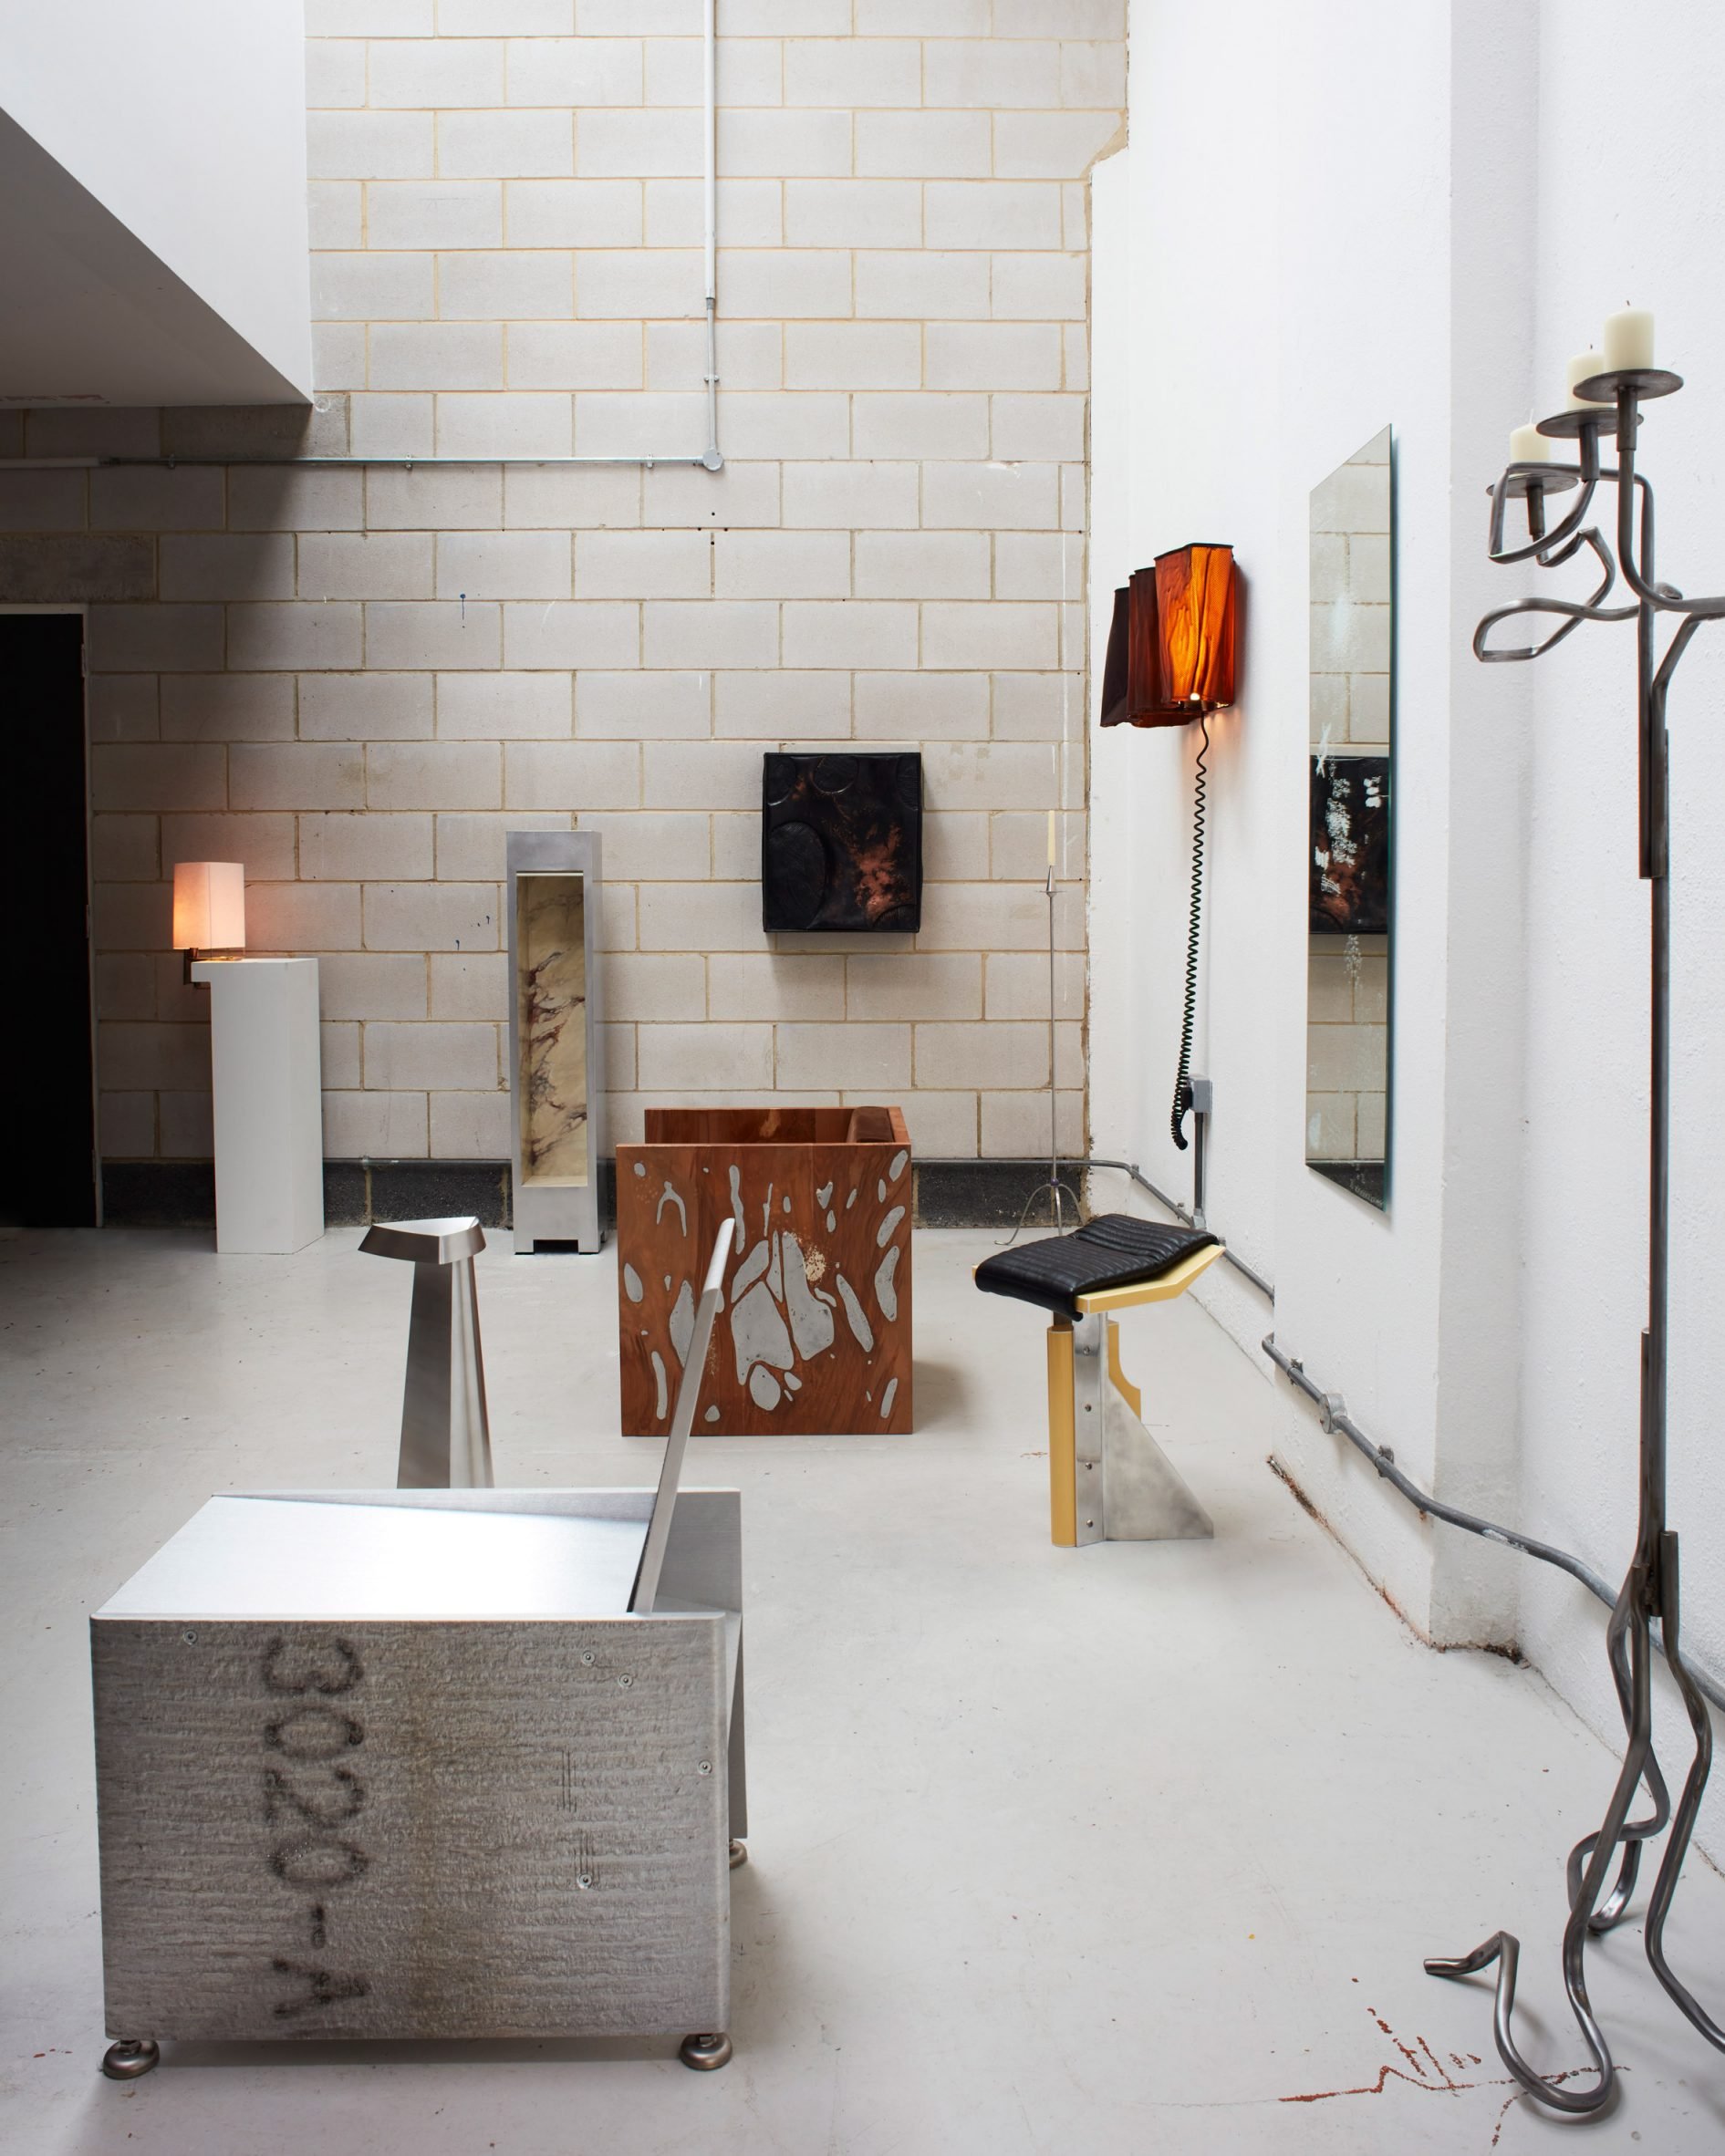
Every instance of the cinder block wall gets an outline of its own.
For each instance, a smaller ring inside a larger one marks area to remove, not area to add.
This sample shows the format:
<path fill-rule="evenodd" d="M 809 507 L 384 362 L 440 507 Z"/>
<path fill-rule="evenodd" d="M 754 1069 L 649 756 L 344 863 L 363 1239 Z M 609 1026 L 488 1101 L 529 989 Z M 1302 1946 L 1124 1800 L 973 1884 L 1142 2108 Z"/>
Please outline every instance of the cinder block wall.
<path fill-rule="evenodd" d="M 901 1101 L 925 1156 L 1028 1155 L 1046 1143 L 1045 812 L 1061 808 L 1061 1143 L 1082 1143 L 1086 168 L 1122 124 L 1125 0 L 719 0 L 720 430 L 726 471 L 208 467 L 1 472 L 0 596 L 88 599 L 102 1149 L 109 1158 L 206 1157 L 211 1146 L 204 1009 L 169 953 L 169 878 L 176 857 L 244 860 L 254 948 L 321 958 L 327 1155 L 496 1159 L 508 1151 L 500 884 L 507 826 L 598 828 L 604 834 L 610 1138 L 636 1137 L 647 1100 Z M 303 427 L 292 413 L 38 411 L 9 418 L 5 453 L 696 454 L 703 445 L 699 0 L 309 0 L 308 92 L 319 409 Z M 763 749 L 820 741 L 920 745 L 926 767 L 926 926 L 912 946 L 796 948 L 759 929 L 758 806 Z"/>

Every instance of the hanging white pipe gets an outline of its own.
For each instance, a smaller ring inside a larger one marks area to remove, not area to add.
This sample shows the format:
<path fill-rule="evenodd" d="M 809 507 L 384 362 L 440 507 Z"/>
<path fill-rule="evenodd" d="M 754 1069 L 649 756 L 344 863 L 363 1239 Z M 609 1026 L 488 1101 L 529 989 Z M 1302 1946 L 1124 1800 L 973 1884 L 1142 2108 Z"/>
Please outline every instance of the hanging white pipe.
<path fill-rule="evenodd" d="M 710 312 L 716 303 L 716 0 L 704 0 L 703 46 L 704 217 L 705 297 Z"/>
<path fill-rule="evenodd" d="M 703 37 L 704 214 L 705 319 L 706 328 L 706 383 L 708 445 L 701 461 L 705 468 L 717 472 L 723 461 L 718 442 L 716 320 L 716 0 L 704 0 Z"/>

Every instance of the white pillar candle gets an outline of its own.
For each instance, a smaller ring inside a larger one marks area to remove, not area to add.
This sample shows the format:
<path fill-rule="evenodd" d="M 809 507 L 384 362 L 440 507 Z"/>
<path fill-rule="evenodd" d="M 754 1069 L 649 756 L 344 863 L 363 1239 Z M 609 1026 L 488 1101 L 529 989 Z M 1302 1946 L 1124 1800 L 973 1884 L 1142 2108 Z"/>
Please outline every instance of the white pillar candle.
<path fill-rule="evenodd" d="M 1540 433 L 1536 425 L 1530 423 L 1512 430 L 1510 438 L 1510 462 L 1549 461 L 1553 454 L 1553 444 L 1551 439 Z"/>
<path fill-rule="evenodd" d="M 1052 809 L 1048 812 L 1047 825 L 1047 866 L 1052 870 L 1056 865 L 1056 813 Z"/>
<path fill-rule="evenodd" d="M 1595 400 L 1583 399 L 1575 393 L 1577 383 L 1604 372 L 1605 364 L 1599 351 L 1591 348 L 1570 358 L 1566 366 L 1566 384 L 1568 391 L 1565 409 L 1594 409 Z"/>
<path fill-rule="evenodd" d="M 1654 318 L 1651 311 L 1626 306 L 1606 317 L 1604 327 L 1602 345 L 1606 371 L 1652 368 L 1654 362 Z"/>

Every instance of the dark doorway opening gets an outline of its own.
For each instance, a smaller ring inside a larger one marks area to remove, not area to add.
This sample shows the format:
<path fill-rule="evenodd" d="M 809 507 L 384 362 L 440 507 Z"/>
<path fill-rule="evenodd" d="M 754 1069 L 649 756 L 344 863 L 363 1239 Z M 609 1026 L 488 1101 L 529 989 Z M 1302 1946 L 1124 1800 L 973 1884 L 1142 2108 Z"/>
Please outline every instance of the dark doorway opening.
<path fill-rule="evenodd" d="M 11 1049 L 1 1057 L 0 1219 L 29 1227 L 93 1226 L 101 1220 L 93 1077 L 88 789 L 82 617 L 75 614 L 0 615 L 0 747 L 5 771 L 4 889 L 16 1002 Z"/>

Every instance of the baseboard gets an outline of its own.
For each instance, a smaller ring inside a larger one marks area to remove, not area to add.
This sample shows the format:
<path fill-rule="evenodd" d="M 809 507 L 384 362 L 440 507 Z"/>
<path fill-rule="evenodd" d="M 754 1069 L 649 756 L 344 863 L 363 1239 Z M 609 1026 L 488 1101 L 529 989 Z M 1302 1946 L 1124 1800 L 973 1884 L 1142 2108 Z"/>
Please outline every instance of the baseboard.
<path fill-rule="evenodd" d="M 510 1171 L 504 1160 L 447 1161 L 426 1159 L 371 1160 L 325 1162 L 326 1222 L 331 1226 L 366 1225 L 374 1221 L 473 1216 L 485 1228 L 507 1228 L 511 1221 Z"/>
<path fill-rule="evenodd" d="M 923 1160 L 916 1163 L 916 1223 L 925 1228 L 1014 1226 L 1024 1214 L 1027 1202 L 1039 1193 L 1030 1213 L 1030 1224 L 1049 1225 L 1047 1190 L 1050 1163 L 1046 1160 L 997 1159 Z M 1061 1162 L 1058 1172 L 1071 1192 L 1082 1195 L 1084 1169 L 1071 1163 Z"/>
<path fill-rule="evenodd" d="M 213 1161 L 107 1160 L 101 1164 L 102 1215 L 106 1226 L 147 1228 L 214 1225 L 214 1183 Z"/>
<path fill-rule="evenodd" d="M 324 1165 L 325 1216 L 327 1226 L 359 1226 L 377 1221 L 472 1215 L 487 1228 L 507 1228 L 512 1221 L 510 1165 L 503 1160 L 327 1160 Z M 1021 1159 L 930 1159 L 914 1164 L 916 1224 L 932 1228 L 1015 1225 L 1033 1194 L 1047 1184 L 1048 1163 Z M 109 1225 L 119 1227 L 209 1227 L 215 1221 L 213 1168 L 210 1161 L 111 1161 L 103 1163 L 104 1215 Z M 608 1227 L 615 1219 L 615 1163 L 601 1161 L 601 1215 Z M 1061 1172 L 1074 1189 L 1082 1189 L 1082 1170 L 1063 1162 Z M 1033 1222 L 1047 1225 L 1046 1204 L 1033 1208 Z"/>

